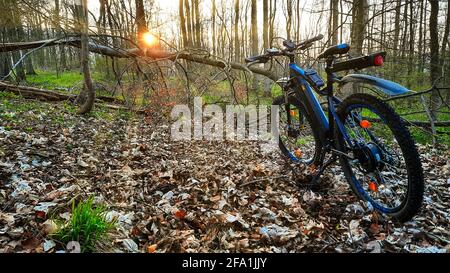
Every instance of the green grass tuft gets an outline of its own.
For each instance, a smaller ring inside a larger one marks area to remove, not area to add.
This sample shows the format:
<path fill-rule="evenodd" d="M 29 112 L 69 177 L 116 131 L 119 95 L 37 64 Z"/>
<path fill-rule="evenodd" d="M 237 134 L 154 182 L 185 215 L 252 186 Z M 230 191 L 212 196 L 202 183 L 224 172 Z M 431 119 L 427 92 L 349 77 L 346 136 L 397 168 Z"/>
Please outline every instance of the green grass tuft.
<path fill-rule="evenodd" d="M 94 252 L 98 243 L 107 239 L 110 231 L 115 227 L 115 221 L 110 222 L 106 220 L 105 216 L 106 208 L 102 206 L 94 206 L 93 201 L 93 197 L 90 197 L 87 201 L 79 202 L 76 206 L 74 201 L 72 207 L 72 217 L 66 222 L 62 222 L 58 223 L 58 227 L 55 233 L 50 236 L 65 245 L 71 241 L 76 241 L 80 243 L 81 248 L 81 252 Z"/>
<path fill-rule="evenodd" d="M 55 71 L 38 70 L 36 75 L 31 75 L 27 76 L 27 81 L 37 86 L 42 87 L 46 89 L 63 88 L 71 88 L 78 84 L 82 84 L 84 80 L 83 74 L 79 71 L 66 71 L 58 75 Z M 99 73 L 93 73 L 92 77 L 95 81 L 101 78 Z"/>

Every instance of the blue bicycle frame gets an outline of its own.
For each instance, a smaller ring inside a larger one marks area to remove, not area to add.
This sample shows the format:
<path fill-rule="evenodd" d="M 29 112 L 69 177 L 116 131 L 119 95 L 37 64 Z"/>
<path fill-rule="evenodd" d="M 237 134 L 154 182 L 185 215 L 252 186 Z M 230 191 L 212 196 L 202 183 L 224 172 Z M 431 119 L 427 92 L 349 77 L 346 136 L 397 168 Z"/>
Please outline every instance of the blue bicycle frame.
<path fill-rule="evenodd" d="M 296 64 L 294 63 L 289 64 L 291 77 L 296 79 L 298 87 L 297 95 L 304 106 L 308 115 L 310 115 L 313 125 L 320 130 L 320 139 L 324 144 L 328 137 L 330 137 L 333 132 L 334 123 L 337 125 L 339 130 L 346 141 L 349 142 L 349 138 L 343 124 L 338 118 L 335 109 L 335 104 L 340 103 L 338 98 L 331 96 L 327 96 L 328 104 L 328 117 L 321 106 L 318 99 L 310 85 L 306 79 L 305 71 Z M 328 89 L 332 88 L 332 82 L 328 79 L 329 82 L 327 87 Z"/>
<path fill-rule="evenodd" d="M 343 124 L 338 117 L 336 111 L 335 106 L 341 102 L 340 100 L 333 95 L 333 85 L 338 79 L 334 73 L 327 73 L 327 86 L 321 92 L 325 91 L 327 95 L 328 113 L 328 117 L 324 112 L 317 97 L 314 92 L 311 86 L 307 81 L 305 71 L 301 68 L 291 59 L 289 66 L 290 70 L 290 78 L 296 80 L 297 90 L 296 94 L 303 105 L 307 113 L 311 118 L 313 125 L 320 130 L 320 139 L 323 143 L 332 136 L 335 125 L 346 142 L 350 145 L 352 144 Z M 338 80 L 344 84 L 350 82 L 360 82 L 372 85 L 382 92 L 391 96 L 404 94 L 411 91 L 400 85 L 390 81 L 371 76 L 358 74 L 352 74 Z"/>

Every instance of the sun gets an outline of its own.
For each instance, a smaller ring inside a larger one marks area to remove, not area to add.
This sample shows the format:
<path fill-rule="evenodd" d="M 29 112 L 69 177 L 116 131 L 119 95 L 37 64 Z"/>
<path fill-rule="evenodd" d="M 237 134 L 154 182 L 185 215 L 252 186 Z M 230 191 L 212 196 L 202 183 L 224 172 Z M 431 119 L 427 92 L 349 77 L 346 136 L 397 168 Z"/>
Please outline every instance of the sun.
<path fill-rule="evenodd" d="M 156 44 L 158 40 L 156 36 L 149 32 L 147 32 L 142 35 L 142 38 L 146 45 L 151 46 L 155 45 Z"/>

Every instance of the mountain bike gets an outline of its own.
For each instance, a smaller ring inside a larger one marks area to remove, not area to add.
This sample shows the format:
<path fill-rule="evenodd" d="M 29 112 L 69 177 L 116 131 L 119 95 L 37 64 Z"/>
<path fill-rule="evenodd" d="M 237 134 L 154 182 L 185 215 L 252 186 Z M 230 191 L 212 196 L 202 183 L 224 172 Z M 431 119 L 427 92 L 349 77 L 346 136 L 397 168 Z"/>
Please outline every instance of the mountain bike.
<path fill-rule="evenodd" d="M 341 99 L 334 95 L 334 85 L 368 85 L 388 95 L 400 95 L 410 91 L 406 88 L 393 82 L 365 74 L 351 74 L 344 76 L 337 76 L 338 72 L 374 67 L 383 65 L 386 53 L 380 52 L 365 56 L 338 61 L 338 56 L 349 53 L 350 47 L 347 43 L 331 46 L 316 58 L 325 62 L 326 79 L 324 81 L 317 71 L 311 68 L 305 70 L 296 64 L 296 54 L 311 47 L 314 42 L 321 40 L 324 36 L 321 35 L 296 44 L 290 40 L 284 40 L 282 49 L 268 48 L 263 55 L 246 58 L 248 66 L 259 63 L 266 63 L 275 57 L 282 56 L 289 58 L 289 77 L 282 83 L 283 95 L 273 100 L 273 104 L 279 106 L 279 149 L 292 162 L 306 164 L 316 170 L 311 183 L 316 184 L 327 167 L 339 160 L 346 179 L 354 193 L 370 207 L 378 211 L 402 222 L 410 220 L 419 211 L 423 201 L 424 185 L 423 171 L 420 159 L 415 143 L 401 118 L 391 107 L 375 95 L 363 93 L 355 93 Z M 323 109 L 317 95 L 327 98 Z"/>

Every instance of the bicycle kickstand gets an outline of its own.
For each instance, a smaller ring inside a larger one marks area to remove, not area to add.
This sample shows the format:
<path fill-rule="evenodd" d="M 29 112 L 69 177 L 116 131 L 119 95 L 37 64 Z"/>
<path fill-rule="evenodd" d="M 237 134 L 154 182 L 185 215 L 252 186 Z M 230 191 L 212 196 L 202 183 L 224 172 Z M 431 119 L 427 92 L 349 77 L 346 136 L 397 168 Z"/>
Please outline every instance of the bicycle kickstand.
<path fill-rule="evenodd" d="M 315 190 L 316 190 L 321 176 L 327 168 L 337 160 L 337 156 L 333 155 L 332 156 L 332 157 L 319 168 L 319 170 L 316 175 L 314 175 L 313 179 L 312 177 L 310 189 L 314 191 Z"/>

